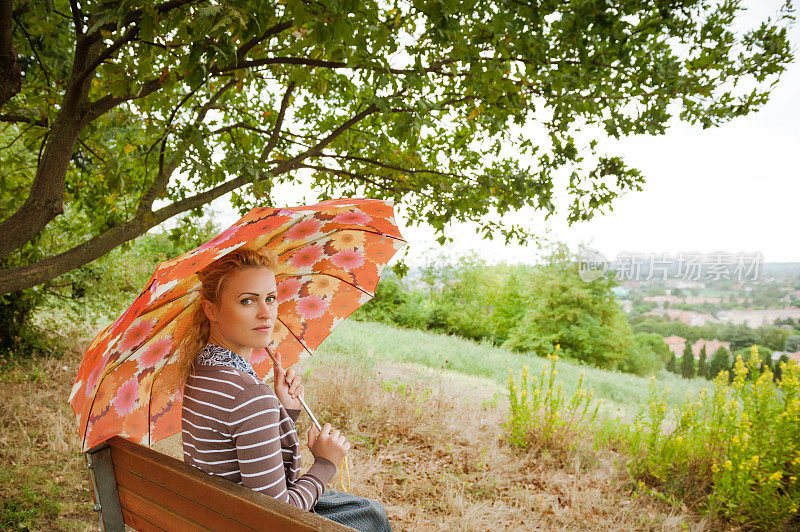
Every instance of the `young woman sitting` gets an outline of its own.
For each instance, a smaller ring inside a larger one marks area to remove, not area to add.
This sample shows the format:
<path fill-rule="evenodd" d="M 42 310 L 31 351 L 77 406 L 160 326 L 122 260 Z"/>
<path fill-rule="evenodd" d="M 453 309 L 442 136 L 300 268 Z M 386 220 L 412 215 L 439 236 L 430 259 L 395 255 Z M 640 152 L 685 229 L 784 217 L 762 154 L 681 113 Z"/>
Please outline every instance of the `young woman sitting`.
<path fill-rule="evenodd" d="M 301 409 L 299 398 L 305 396 L 299 375 L 291 368 L 284 372 L 280 366 L 273 366 L 274 381 L 272 389 L 257 376 L 249 361 L 254 348 L 264 348 L 269 344 L 277 316 L 276 257 L 241 247 L 214 262 L 198 273 L 201 281 L 200 305 L 194 315 L 189 334 L 182 341 L 180 367 L 184 385 L 182 419 L 184 461 L 205 471 L 359 530 L 391 531 L 384 507 L 377 501 L 339 492 L 325 491 L 325 484 L 335 475 L 337 466 L 352 447 L 346 437 L 326 423 L 319 432 L 314 426 L 307 432 L 308 446 L 316 462 L 301 476 L 301 454 L 295 424 Z"/>

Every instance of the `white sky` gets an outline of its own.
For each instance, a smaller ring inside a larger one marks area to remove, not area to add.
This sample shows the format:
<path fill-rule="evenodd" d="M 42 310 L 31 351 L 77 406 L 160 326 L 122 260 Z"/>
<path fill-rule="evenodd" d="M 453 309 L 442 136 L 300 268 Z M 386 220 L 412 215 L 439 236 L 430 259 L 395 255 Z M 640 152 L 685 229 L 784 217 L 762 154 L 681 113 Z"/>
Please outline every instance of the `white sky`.
<path fill-rule="evenodd" d="M 512 218 L 548 238 L 566 241 L 574 251 L 581 242 L 599 251 L 612 261 L 619 252 L 663 253 L 727 251 L 732 253 L 761 252 L 765 262 L 800 261 L 800 136 L 800 64 L 795 61 L 774 90 L 768 104 L 757 113 L 708 130 L 677 123 L 664 136 L 623 138 L 609 153 L 622 155 L 628 164 L 642 171 L 646 179 L 643 191 L 630 193 L 613 202 L 613 211 L 585 222 L 568 227 L 566 203 L 555 201 L 562 209 L 545 222 L 542 215 L 529 211 L 516 212 Z M 506 246 L 500 237 L 495 241 L 482 240 L 476 235 L 473 224 L 453 224 L 447 234 L 455 240 L 443 248 L 435 240 L 433 230 L 426 227 L 409 227 L 400 215 L 401 233 L 408 241 L 407 263 L 411 266 L 421 265 L 427 253 L 441 251 L 457 256 L 474 249 L 488 261 L 534 262 L 538 255 L 535 246 Z M 272 192 L 277 205 L 296 205 L 316 202 L 316 196 L 307 185 L 277 186 Z M 224 228 L 239 218 L 229 207 L 226 195 L 212 204 L 217 222 Z M 774 11 L 774 2 L 753 0 L 744 3 L 759 6 L 747 16 L 759 21 Z M 800 29 L 795 25 L 791 31 L 795 54 L 800 56 Z"/>

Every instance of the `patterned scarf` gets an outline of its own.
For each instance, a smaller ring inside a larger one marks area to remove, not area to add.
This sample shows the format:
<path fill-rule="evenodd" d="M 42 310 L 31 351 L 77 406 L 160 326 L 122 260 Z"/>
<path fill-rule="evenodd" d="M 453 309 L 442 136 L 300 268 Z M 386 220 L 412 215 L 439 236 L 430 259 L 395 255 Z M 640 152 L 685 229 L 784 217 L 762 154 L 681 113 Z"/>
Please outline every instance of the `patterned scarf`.
<path fill-rule="evenodd" d="M 243 372 L 248 373 L 260 380 L 249 361 L 243 359 L 240 355 L 225 348 L 209 342 L 204 347 L 198 355 L 195 362 L 200 365 L 227 366 Z"/>

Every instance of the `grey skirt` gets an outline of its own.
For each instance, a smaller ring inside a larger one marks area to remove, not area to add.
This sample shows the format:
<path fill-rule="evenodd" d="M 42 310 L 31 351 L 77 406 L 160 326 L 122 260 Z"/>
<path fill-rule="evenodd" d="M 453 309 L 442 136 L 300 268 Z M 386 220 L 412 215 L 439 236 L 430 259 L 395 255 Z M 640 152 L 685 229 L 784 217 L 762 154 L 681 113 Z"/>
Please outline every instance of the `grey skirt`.
<path fill-rule="evenodd" d="M 348 493 L 331 490 L 325 490 L 313 508 L 314 513 L 331 520 L 362 532 L 392 532 L 385 509 L 379 501 L 353 495 Z"/>

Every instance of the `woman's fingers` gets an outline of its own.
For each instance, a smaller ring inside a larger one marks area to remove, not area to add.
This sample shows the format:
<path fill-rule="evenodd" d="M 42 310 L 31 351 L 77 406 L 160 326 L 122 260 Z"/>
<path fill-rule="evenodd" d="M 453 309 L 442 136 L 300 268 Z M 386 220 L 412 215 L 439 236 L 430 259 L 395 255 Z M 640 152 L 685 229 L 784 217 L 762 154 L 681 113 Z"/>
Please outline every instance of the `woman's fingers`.
<path fill-rule="evenodd" d="M 312 425 L 309 429 L 307 434 L 308 442 L 308 447 L 313 448 L 316 442 L 319 432 L 316 427 Z"/>

